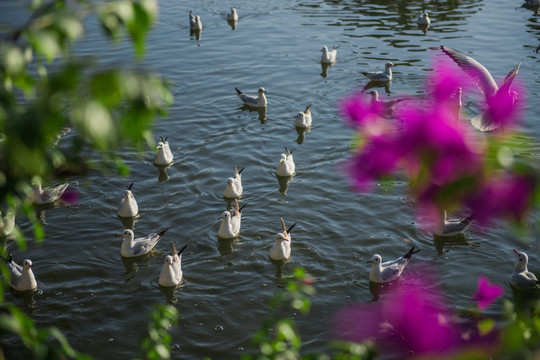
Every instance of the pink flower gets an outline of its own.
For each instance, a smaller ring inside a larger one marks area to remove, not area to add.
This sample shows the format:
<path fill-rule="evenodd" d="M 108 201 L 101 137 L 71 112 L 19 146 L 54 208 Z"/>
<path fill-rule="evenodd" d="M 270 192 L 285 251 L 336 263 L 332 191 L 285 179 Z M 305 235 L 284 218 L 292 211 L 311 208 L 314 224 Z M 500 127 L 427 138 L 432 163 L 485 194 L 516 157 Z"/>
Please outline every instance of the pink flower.
<path fill-rule="evenodd" d="M 476 292 L 474 298 L 477 303 L 478 308 L 482 311 L 489 306 L 498 298 L 504 293 L 504 289 L 500 286 L 495 284 L 491 284 L 485 275 L 478 278 L 478 284 Z"/>
<path fill-rule="evenodd" d="M 466 202 L 473 212 L 477 221 L 485 224 L 490 222 L 496 218 L 500 218 L 504 216 L 509 216 L 518 221 L 523 219 L 528 210 L 531 206 L 533 201 L 533 196 L 536 190 L 537 184 L 536 178 L 530 174 L 510 174 L 505 173 L 494 175 L 479 185 L 475 193 L 468 197 Z"/>
<path fill-rule="evenodd" d="M 359 342 L 369 339 L 374 339 L 378 345 L 384 345 L 384 350 L 388 345 L 394 351 L 399 351 L 404 354 L 412 352 L 417 355 L 439 354 L 461 341 L 458 327 L 452 320 L 451 314 L 438 292 L 429 291 L 430 285 L 419 280 L 415 283 L 400 286 L 384 296 L 380 302 L 353 306 L 345 308 L 337 315 L 335 324 L 339 338 L 348 341 Z"/>

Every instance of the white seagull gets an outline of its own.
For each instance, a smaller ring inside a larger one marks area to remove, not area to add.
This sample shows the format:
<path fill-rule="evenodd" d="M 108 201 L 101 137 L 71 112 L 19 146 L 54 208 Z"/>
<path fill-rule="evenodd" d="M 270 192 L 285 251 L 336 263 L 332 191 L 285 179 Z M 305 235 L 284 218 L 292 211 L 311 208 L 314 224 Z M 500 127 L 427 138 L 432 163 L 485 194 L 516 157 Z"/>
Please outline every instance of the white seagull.
<path fill-rule="evenodd" d="M 449 219 L 445 210 L 444 215 L 443 221 L 439 228 L 434 232 L 435 235 L 445 237 L 450 237 L 458 235 L 464 233 L 472 223 L 474 216 L 472 213 L 469 217 L 454 219 Z"/>
<path fill-rule="evenodd" d="M 372 264 L 370 274 L 370 281 L 377 283 L 386 283 L 391 282 L 399 278 L 404 269 L 407 265 L 412 255 L 416 253 L 421 250 L 414 251 L 415 247 L 412 247 L 406 254 L 402 256 L 397 259 L 389 261 L 382 263 L 382 257 L 378 254 L 374 254 L 371 259 L 367 262 Z"/>
<path fill-rule="evenodd" d="M 332 50 L 329 51 L 327 47 L 323 46 L 321 50 L 322 54 L 321 59 L 321 63 L 326 64 L 331 64 L 335 62 L 336 61 L 337 53 L 337 47 L 334 46 Z"/>
<path fill-rule="evenodd" d="M 441 50 L 448 56 L 464 71 L 468 74 L 484 96 L 487 101 L 499 91 L 506 91 L 510 93 L 513 98 L 513 103 L 517 102 L 517 93 L 514 91 L 510 91 L 510 85 L 518 73 L 521 63 L 517 64 L 506 76 L 500 88 L 496 83 L 489 71 L 477 61 L 461 52 L 446 46 L 440 46 Z M 500 126 L 492 120 L 486 112 L 484 112 L 470 120 L 473 126 L 483 132 L 497 129 Z"/>
<path fill-rule="evenodd" d="M 174 287 L 178 285 L 182 280 L 183 274 L 181 267 L 181 255 L 187 246 L 186 244 L 180 251 L 177 251 L 173 243 L 171 243 L 173 250 L 173 255 L 167 255 L 165 258 L 165 262 L 162 268 L 159 278 L 158 282 L 160 286 L 167 287 Z"/>
<path fill-rule="evenodd" d="M 12 288 L 18 291 L 22 291 L 33 290 L 37 288 L 37 283 L 34 274 L 32 270 L 33 265 L 31 260 L 27 259 L 23 260 L 23 266 L 16 264 L 13 260 L 12 254 L 9 254 L 7 261 L 7 265 L 11 276 L 10 285 Z"/>
<path fill-rule="evenodd" d="M 395 107 L 399 102 L 406 100 L 406 98 L 402 98 L 388 99 L 389 100 L 379 98 L 379 94 L 377 90 L 372 90 L 368 92 L 371 97 L 371 103 L 379 105 L 383 108 L 385 115 L 390 116 L 392 115 Z"/>
<path fill-rule="evenodd" d="M 231 7 L 230 12 L 227 14 L 227 18 L 225 18 L 229 21 L 237 21 L 239 17 L 237 11 L 235 7 Z"/>
<path fill-rule="evenodd" d="M 528 266 L 528 258 L 527 254 L 523 252 L 519 252 L 513 249 L 514 253 L 518 256 L 518 261 L 515 266 L 512 274 L 510 278 L 510 284 L 515 288 L 523 290 L 539 288 L 539 283 L 537 278 L 532 272 L 528 271 L 527 264 Z"/>
<path fill-rule="evenodd" d="M 230 239 L 238 237 L 240 232 L 241 224 L 241 216 L 242 210 L 248 203 L 239 208 L 238 200 L 234 198 L 235 208 L 234 212 L 224 211 L 219 219 L 222 219 L 218 232 L 218 237 L 225 239 Z"/>
<path fill-rule="evenodd" d="M 134 238 L 134 232 L 130 229 L 126 229 L 121 233 L 115 235 L 118 237 L 123 237 L 123 242 L 121 248 L 121 255 L 124 257 L 133 257 L 140 256 L 146 254 L 151 251 L 163 236 L 169 228 L 168 226 L 167 228 L 158 233 L 152 233 L 145 237 Z"/>
<path fill-rule="evenodd" d="M 360 73 L 367 77 L 371 80 L 373 81 L 384 82 L 391 81 L 392 79 L 392 72 L 391 68 L 397 66 L 391 62 L 387 62 L 385 65 L 385 71 L 383 72 L 367 72 L 363 71 Z"/>
<path fill-rule="evenodd" d="M 420 13 L 417 19 L 417 24 L 420 25 L 425 26 L 429 26 L 431 22 L 427 12 L 424 11 Z"/>
<path fill-rule="evenodd" d="M 244 169 L 243 167 L 239 172 L 234 164 L 234 176 L 227 179 L 226 187 L 224 191 L 223 196 L 227 198 L 237 198 L 241 196 L 243 192 L 242 179 L 241 173 Z"/>
<path fill-rule="evenodd" d="M 200 16 L 194 16 L 191 11 L 189 11 L 190 27 L 193 30 L 202 30 L 202 25 L 201 21 Z"/>
<path fill-rule="evenodd" d="M 168 165 L 172 163 L 174 157 L 170 149 L 168 141 L 167 142 L 168 137 L 162 138 L 164 137 L 160 137 L 160 141 L 157 146 L 157 151 L 154 156 L 154 164 L 162 166 Z"/>
<path fill-rule="evenodd" d="M 183 246 L 180 250 L 177 250 L 173 242 L 171 241 L 172 252 L 173 262 L 173 266 L 176 276 L 178 282 L 179 284 L 182 280 L 183 276 L 182 265 L 181 267 L 182 261 L 182 254 L 187 247 L 187 244 Z"/>
<path fill-rule="evenodd" d="M 281 218 L 282 227 L 282 231 L 276 234 L 274 243 L 269 253 L 270 259 L 275 260 L 286 260 L 290 258 L 291 252 L 291 234 L 290 234 L 296 223 L 295 223 L 287 229 L 283 218 Z"/>
<path fill-rule="evenodd" d="M 308 104 L 303 112 L 301 111 L 294 117 L 295 119 L 295 127 L 300 128 L 307 128 L 311 126 L 312 122 L 312 117 L 310 108 L 311 104 Z"/>
<path fill-rule="evenodd" d="M 286 146 L 285 149 L 286 152 L 281 154 L 281 158 L 280 158 L 276 174 L 279 176 L 283 177 L 287 177 L 291 176 L 295 174 L 295 165 L 292 153 L 293 153 L 294 149 L 290 151 Z"/>
<path fill-rule="evenodd" d="M 258 96 L 253 96 L 245 94 L 237 88 L 235 88 L 236 91 L 238 96 L 244 103 L 247 106 L 255 108 L 263 108 L 267 106 L 267 100 L 265 95 L 266 91 L 262 86 L 258 90 Z"/>
<path fill-rule="evenodd" d="M 52 187 L 42 188 L 42 184 L 38 182 L 38 183 L 34 185 L 34 202 L 41 205 L 48 204 L 52 203 L 60 198 L 69 185 L 68 183 L 58 184 Z"/>
<path fill-rule="evenodd" d="M 138 205 L 136 200 L 131 190 L 133 185 L 133 182 L 129 185 L 126 184 L 126 190 L 124 191 L 124 195 L 119 205 L 118 210 L 118 215 L 125 218 L 134 217 L 138 214 Z"/>

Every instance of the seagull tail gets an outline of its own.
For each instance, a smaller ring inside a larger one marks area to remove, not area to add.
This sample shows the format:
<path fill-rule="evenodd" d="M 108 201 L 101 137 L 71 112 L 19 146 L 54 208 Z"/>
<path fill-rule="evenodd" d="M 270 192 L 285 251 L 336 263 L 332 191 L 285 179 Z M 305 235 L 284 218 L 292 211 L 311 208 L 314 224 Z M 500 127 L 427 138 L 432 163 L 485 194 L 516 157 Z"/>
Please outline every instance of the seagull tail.
<path fill-rule="evenodd" d="M 238 210 L 238 212 L 240 212 L 241 213 L 243 209 L 247 204 L 247 203 L 243 204 Z"/>
<path fill-rule="evenodd" d="M 166 228 L 157 234 L 159 237 L 162 237 L 170 227 L 168 227 Z"/>
<path fill-rule="evenodd" d="M 412 255 L 420 251 L 422 249 L 419 249 L 415 251 L 415 247 L 412 247 L 404 256 L 403 254 L 403 258 L 409 259 L 413 256 Z"/>
<path fill-rule="evenodd" d="M 187 248 L 187 244 L 183 246 L 177 253 L 177 254 L 179 257 L 186 248 Z"/>
<path fill-rule="evenodd" d="M 237 95 L 239 95 L 243 93 L 237 88 L 235 88 L 235 89 L 237 93 Z"/>

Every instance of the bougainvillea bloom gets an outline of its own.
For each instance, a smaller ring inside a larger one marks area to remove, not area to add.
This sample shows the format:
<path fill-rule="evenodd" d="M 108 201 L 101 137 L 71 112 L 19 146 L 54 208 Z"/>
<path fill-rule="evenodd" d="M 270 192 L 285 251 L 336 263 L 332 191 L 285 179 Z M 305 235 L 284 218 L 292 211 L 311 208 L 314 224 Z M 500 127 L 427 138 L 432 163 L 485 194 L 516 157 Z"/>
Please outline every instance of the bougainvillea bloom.
<path fill-rule="evenodd" d="M 478 307 L 481 311 L 488 307 L 498 298 L 504 293 L 503 287 L 495 284 L 490 283 L 486 276 L 480 276 L 478 279 L 478 283 L 476 292 L 474 296 L 474 300 L 476 301 Z"/>
<path fill-rule="evenodd" d="M 437 291 L 430 291 L 430 285 L 416 279 L 415 283 L 399 286 L 382 298 L 381 302 L 357 305 L 345 308 L 338 315 L 335 322 L 338 335 L 342 340 L 357 342 L 372 339 L 381 344 L 391 347 L 392 351 L 396 351 L 418 355 L 439 354 L 460 342 L 460 335 L 458 327 L 453 321 L 447 306 Z"/>

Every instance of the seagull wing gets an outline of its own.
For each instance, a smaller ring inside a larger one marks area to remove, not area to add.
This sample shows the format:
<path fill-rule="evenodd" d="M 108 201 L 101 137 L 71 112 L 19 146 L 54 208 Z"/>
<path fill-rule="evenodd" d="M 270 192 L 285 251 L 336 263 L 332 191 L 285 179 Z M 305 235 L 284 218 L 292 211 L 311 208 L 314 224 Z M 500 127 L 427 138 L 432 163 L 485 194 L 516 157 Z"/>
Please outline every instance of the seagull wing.
<path fill-rule="evenodd" d="M 447 55 L 463 70 L 471 77 L 473 81 L 484 95 L 487 100 L 496 93 L 498 89 L 498 87 L 490 72 L 482 65 L 479 62 L 459 51 L 445 46 L 441 46 L 441 50 Z"/>

